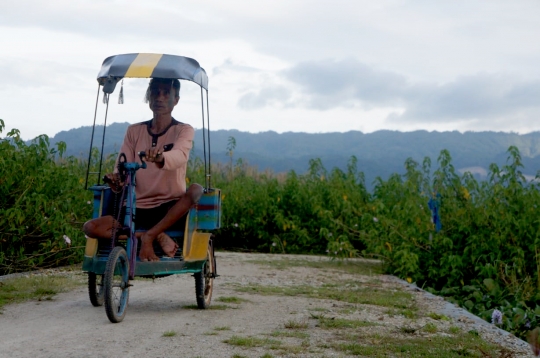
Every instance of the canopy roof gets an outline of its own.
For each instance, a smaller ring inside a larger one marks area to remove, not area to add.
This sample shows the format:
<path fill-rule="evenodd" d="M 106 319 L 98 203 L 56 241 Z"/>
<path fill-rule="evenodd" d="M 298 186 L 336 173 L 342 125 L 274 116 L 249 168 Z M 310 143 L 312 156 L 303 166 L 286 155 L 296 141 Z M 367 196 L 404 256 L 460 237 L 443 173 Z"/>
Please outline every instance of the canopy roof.
<path fill-rule="evenodd" d="M 196 83 L 203 88 L 208 90 L 208 78 L 205 71 L 196 60 L 181 56 L 162 54 L 140 53 L 134 53 L 132 54 L 124 54 L 112 56 L 105 59 L 97 78 L 98 82 L 103 86 L 103 91 L 107 93 L 112 93 L 118 81 L 123 78 L 163 78 L 188 80 Z"/>

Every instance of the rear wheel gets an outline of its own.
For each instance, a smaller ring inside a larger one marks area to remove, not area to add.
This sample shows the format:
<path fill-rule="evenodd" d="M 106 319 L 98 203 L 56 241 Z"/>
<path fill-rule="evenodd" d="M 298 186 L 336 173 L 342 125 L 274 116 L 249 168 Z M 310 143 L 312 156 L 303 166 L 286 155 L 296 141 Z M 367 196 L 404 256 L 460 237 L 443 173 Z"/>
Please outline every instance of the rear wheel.
<path fill-rule="evenodd" d="M 88 272 L 88 289 L 90 301 L 93 306 L 98 307 L 104 305 L 104 294 L 103 275 L 98 275 L 93 272 Z"/>
<path fill-rule="evenodd" d="M 122 321 L 125 315 L 127 307 L 129 295 L 129 262 L 127 254 L 124 248 L 117 246 L 110 252 L 104 275 L 104 301 L 106 313 L 109 319 L 113 323 L 117 323 Z"/>
<path fill-rule="evenodd" d="M 205 309 L 210 306 L 213 288 L 214 279 L 216 270 L 215 269 L 215 262 L 213 252 L 213 248 L 211 243 L 208 248 L 207 256 L 207 260 L 202 269 L 202 271 L 194 274 L 195 280 L 195 284 L 197 305 L 199 309 Z"/>

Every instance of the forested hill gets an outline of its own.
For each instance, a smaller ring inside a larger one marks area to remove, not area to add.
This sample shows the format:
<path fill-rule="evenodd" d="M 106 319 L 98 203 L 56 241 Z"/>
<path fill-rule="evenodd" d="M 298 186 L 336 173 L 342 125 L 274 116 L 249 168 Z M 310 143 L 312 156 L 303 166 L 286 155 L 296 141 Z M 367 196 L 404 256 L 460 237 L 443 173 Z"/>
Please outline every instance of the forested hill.
<path fill-rule="evenodd" d="M 314 134 L 289 132 L 280 134 L 275 132 L 249 133 L 236 130 L 218 130 L 211 133 L 212 161 L 228 162 L 227 147 L 230 136 L 236 140 L 236 148 L 234 152 L 234 161 L 240 158 L 251 165 L 257 166 L 261 170 L 270 169 L 277 173 L 292 170 L 302 174 L 309 168 L 309 159 L 320 158 L 327 169 L 335 167 L 345 169 L 348 161 L 353 154 L 358 160 L 358 169 L 365 173 L 368 184 L 378 176 L 386 179 L 391 173 L 403 173 L 405 160 L 410 157 L 420 163 L 428 155 L 432 160 L 432 168 L 436 168 L 437 157 L 442 149 L 449 149 L 455 169 L 468 169 L 481 178 L 488 170 L 490 163 L 505 164 L 508 146 L 514 145 L 519 148 L 525 165 L 524 173 L 533 176 L 540 168 L 540 132 L 521 135 L 513 133 L 491 132 L 429 132 L 425 131 L 403 132 L 385 130 L 367 134 L 356 131 L 341 133 L 320 133 Z M 67 145 L 67 155 L 87 157 L 92 127 L 82 127 L 58 133 L 50 142 L 64 141 Z M 111 153 L 119 150 L 128 123 L 115 123 L 107 127 L 105 152 Z M 197 129 L 195 141 L 195 155 L 202 155 L 202 131 Z M 96 127 L 94 146 L 100 147 L 103 127 Z"/>

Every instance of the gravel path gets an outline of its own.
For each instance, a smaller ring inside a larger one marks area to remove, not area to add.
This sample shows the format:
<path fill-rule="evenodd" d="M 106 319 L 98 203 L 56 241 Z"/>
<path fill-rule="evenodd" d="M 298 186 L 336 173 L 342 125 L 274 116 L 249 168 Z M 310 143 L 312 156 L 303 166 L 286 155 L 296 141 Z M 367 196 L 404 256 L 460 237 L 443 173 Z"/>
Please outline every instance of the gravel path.
<path fill-rule="evenodd" d="M 215 281 L 212 307 L 219 309 L 199 310 L 191 308 L 195 303 L 194 279 L 189 275 L 177 275 L 155 280 L 134 280 L 127 315 L 122 323 L 110 324 L 102 307 L 91 307 L 85 286 L 55 296 L 52 301 L 33 301 L 6 306 L 0 316 L 0 357 L 203 357 L 262 357 L 265 353 L 269 357 L 348 357 L 345 353 L 326 348 L 324 343 L 332 339 L 327 330 L 318 328 L 312 312 L 322 311 L 332 317 L 346 317 L 379 323 L 395 335 L 397 328 L 406 325 L 422 326 L 432 321 L 440 327 L 440 332 L 452 325 L 468 331 L 475 328 L 484 339 L 500 344 L 512 353 L 506 357 L 533 357 L 528 345 L 514 336 L 497 328 L 441 299 L 392 276 L 380 275 L 358 276 L 340 272 L 339 280 L 353 279 L 368 286 L 376 279 L 378 285 L 406 290 L 414 295 L 417 306 L 424 312 L 437 312 L 450 317 L 449 321 L 436 321 L 428 317 L 419 318 L 412 321 L 400 315 L 392 315 L 380 307 L 367 305 L 361 307 L 337 301 L 300 296 L 266 295 L 238 292 L 237 288 L 254 284 L 293 287 L 303 284 L 318 285 L 336 277 L 336 273 L 310 267 L 291 267 L 287 269 L 266 266 L 259 263 L 265 260 L 329 260 L 321 257 L 216 252 L 219 277 Z M 287 349 L 269 348 L 273 332 L 277 332 L 294 323 L 302 323 L 309 333 L 308 337 L 279 337 Z M 268 337 L 267 342 L 250 348 L 223 342 L 234 337 Z M 223 302 L 230 297 L 241 299 L 240 303 Z M 167 332 L 174 332 L 175 336 L 163 336 Z M 82 278 L 82 273 L 74 273 Z"/>

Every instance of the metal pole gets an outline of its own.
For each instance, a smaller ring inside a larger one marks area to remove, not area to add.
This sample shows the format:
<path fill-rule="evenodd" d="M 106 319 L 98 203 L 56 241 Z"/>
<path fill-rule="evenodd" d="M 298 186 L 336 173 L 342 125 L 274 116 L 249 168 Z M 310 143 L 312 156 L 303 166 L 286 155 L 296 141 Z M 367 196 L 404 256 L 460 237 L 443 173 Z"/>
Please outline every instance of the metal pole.
<path fill-rule="evenodd" d="M 103 155 L 104 142 L 105 138 L 106 130 L 107 117 L 108 113 L 110 95 L 106 93 L 106 109 L 103 132 L 101 150 L 100 161 L 98 171 L 98 185 L 100 184 L 101 176 L 102 165 Z"/>
<path fill-rule="evenodd" d="M 90 144 L 88 160 L 88 161 L 85 184 L 85 191 L 88 187 L 88 178 L 90 170 L 91 158 L 93 142 L 94 137 L 95 125 L 97 114 L 97 110 L 99 98 L 99 93 L 100 85 L 98 82 L 98 87 L 96 101 L 94 118 Z"/>
<path fill-rule="evenodd" d="M 209 105 L 208 90 L 206 90 L 206 94 L 207 114 L 207 121 L 208 127 L 207 125 L 208 131 L 208 181 L 208 187 L 211 188 L 211 161 L 210 132 L 210 128 L 209 109 Z"/>
<path fill-rule="evenodd" d="M 206 140 L 205 129 L 205 125 L 204 116 L 205 118 L 204 111 L 204 102 L 203 89 L 201 85 L 201 100 L 202 118 L 203 130 L 202 128 L 203 140 L 203 148 L 204 158 L 205 178 L 205 188 L 207 189 L 209 188 L 208 179 L 207 175 L 208 175 L 207 167 L 206 154 Z"/>

